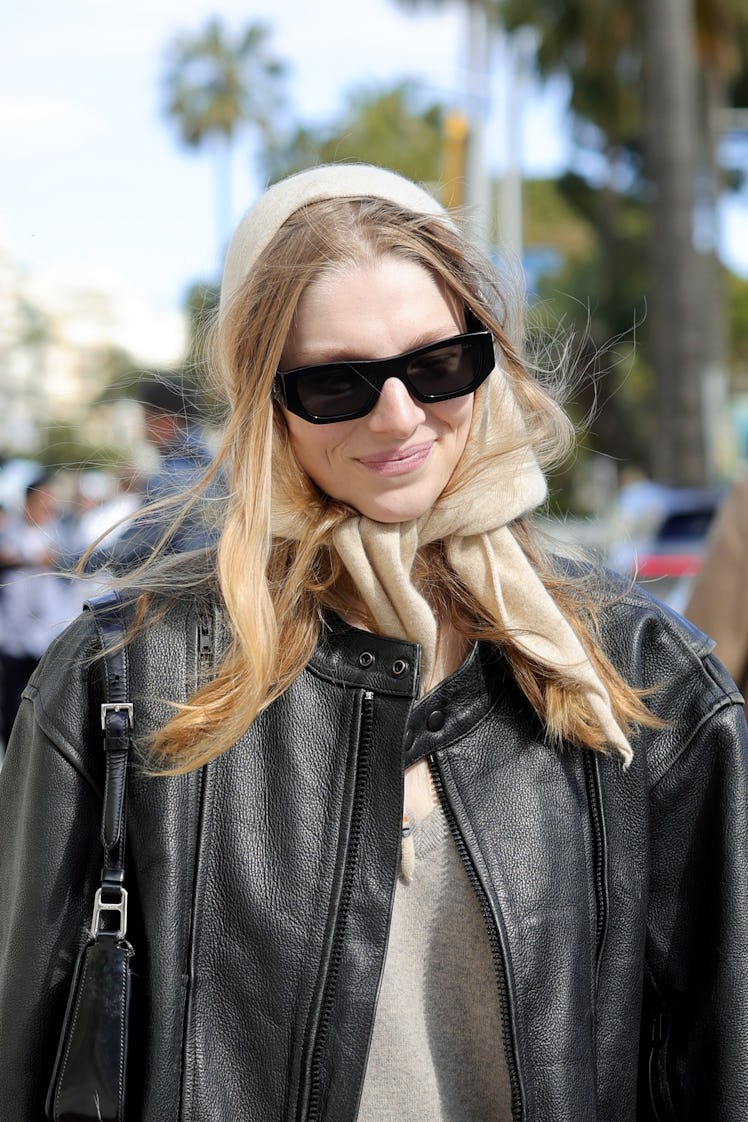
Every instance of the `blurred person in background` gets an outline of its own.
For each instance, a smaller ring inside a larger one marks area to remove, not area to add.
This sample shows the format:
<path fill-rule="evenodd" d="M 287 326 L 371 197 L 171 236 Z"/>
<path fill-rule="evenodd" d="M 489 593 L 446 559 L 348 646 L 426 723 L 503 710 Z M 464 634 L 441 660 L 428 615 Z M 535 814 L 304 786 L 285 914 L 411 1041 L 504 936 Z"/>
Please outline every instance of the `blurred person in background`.
<path fill-rule="evenodd" d="M 744 696 L 748 696 L 748 475 L 735 483 L 722 503 L 710 531 L 702 565 L 695 577 L 684 613 L 686 617 L 715 641 L 717 655 L 733 677 Z"/>
<path fill-rule="evenodd" d="M 65 529 L 64 539 L 66 554 L 71 566 L 75 565 L 85 551 L 96 542 L 99 548 L 111 543 L 127 529 L 129 518 L 143 505 L 147 477 L 132 466 L 126 465 L 115 471 L 81 471 L 75 481 L 75 492 L 64 517 Z"/>
<path fill-rule="evenodd" d="M 201 477 L 212 462 L 212 455 L 201 432 L 199 404 L 195 388 L 181 381 L 153 375 L 143 380 L 137 388 L 136 397 L 143 407 L 145 439 L 158 451 L 159 467 L 148 480 L 146 488 L 146 500 L 152 503 L 168 495 L 187 490 Z"/>
<path fill-rule="evenodd" d="M 158 467 L 128 493 L 131 500 L 139 494 L 141 502 L 148 510 L 145 516 L 120 525 L 97 545 L 85 564 L 87 573 L 104 567 L 118 574 L 147 559 L 157 548 L 169 525 L 170 515 L 154 505 L 190 491 L 211 465 L 213 457 L 201 431 L 199 406 L 195 389 L 181 381 L 153 375 L 138 384 L 135 397 L 143 407 L 144 437 L 158 456 Z M 203 547 L 211 535 L 206 526 L 204 504 L 196 504 L 170 538 L 170 552 L 179 553 Z"/>
<path fill-rule="evenodd" d="M 62 535 L 53 476 L 46 475 L 27 486 L 22 511 L 7 516 L 0 538 L 0 669 L 2 673 L 1 724 L 3 743 L 7 743 L 23 690 L 39 659 L 51 641 L 80 609 L 83 600 L 73 603 L 70 580 L 58 570 L 63 547 Z"/>

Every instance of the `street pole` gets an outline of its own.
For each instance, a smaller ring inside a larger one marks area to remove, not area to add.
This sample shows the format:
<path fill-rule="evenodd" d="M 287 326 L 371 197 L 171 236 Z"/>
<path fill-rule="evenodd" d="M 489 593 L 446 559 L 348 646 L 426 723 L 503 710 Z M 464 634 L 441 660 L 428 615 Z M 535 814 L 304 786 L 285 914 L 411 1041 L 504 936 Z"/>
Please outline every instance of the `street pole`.
<path fill-rule="evenodd" d="M 503 63 L 500 67 L 504 90 L 503 100 L 504 166 L 499 195 L 499 243 L 521 261 L 524 247 L 523 222 L 523 194 L 522 190 L 523 170 L 523 118 L 525 101 L 528 93 L 530 64 L 535 47 L 535 38 L 532 32 L 526 29 L 510 35 L 500 33 L 501 50 L 500 55 Z"/>
<path fill-rule="evenodd" d="M 490 110 L 489 71 L 489 42 L 486 12 L 481 0 L 469 0 L 466 6 L 467 24 L 466 97 L 469 126 L 465 197 L 468 231 L 474 241 L 484 249 L 488 251 L 490 240 L 490 183 L 486 164 L 485 141 L 486 126 Z"/>

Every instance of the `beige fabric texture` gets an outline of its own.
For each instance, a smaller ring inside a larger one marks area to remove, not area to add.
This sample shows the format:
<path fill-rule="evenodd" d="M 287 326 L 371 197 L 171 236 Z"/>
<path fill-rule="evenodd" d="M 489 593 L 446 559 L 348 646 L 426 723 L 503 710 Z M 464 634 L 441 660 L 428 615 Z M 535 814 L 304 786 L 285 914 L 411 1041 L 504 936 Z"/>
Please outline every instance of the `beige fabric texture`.
<path fill-rule="evenodd" d="M 447 216 L 438 201 L 416 184 L 388 170 L 370 165 L 356 164 L 322 165 L 304 171 L 271 186 L 245 214 L 231 239 L 225 262 L 220 295 L 221 306 L 225 306 L 250 272 L 252 266 L 288 217 L 305 205 L 327 199 L 373 197 L 386 199 L 418 213 Z"/>
<path fill-rule="evenodd" d="M 450 833 L 443 809 L 439 806 L 413 828 L 415 872 L 411 883 L 397 879 L 384 971 L 378 995 L 375 1020 L 357 1122 L 511 1122 L 511 1091 L 501 1024 L 501 999 L 489 940 L 479 901 Z"/>
<path fill-rule="evenodd" d="M 333 544 L 383 635 L 417 641 L 422 645 L 423 681 L 428 681 L 436 654 L 437 624 L 429 605 L 413 584 L 411 571 L 418 548 L 430 542 L 443 541 L 450 564 L 478 600 L 503 621 L 518 644 L 544 664 L 564 672 L 581 687 L 608 743 L 630 761 L 632 750 L 611 712 L 609 696 L 575 633 L 533 569 L 512 532 L 510 522 L 535 509 L 546 499 L 546 484 L 526 436 L 524 424 L 507 379 L 498 366 L 476 393 L 473 416 L 465 453 L 476 466 L 466 484 L 448 498 L 444 496 L 418 520 L 395 524 L 380 524 L 361 516 L 352 516 L 336 530 Z M 248 275 L 254 262 L 286 219 L 304 205 L 325 198 L 380 197 L 405 208 L 450 219 L 438 202 L 416 185 L 394 173 L 364 165 L 333 165 L 314 168 L 274 185 L 243 218 L 229 248 L 221 300 L 227 301 Z M 298 540 L 305 533 L 302 523 L 286 516 L 276 503 L 273 530 L 275 536 Z"/>

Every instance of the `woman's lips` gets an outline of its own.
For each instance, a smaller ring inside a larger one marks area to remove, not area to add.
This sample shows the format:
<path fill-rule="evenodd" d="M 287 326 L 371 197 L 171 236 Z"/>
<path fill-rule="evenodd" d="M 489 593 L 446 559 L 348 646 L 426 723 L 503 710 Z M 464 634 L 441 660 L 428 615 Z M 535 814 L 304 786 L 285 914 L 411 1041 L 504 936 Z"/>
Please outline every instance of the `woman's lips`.
<path fill-rule="evenodd" d="M 414 470 L 422 465 L 429 456 L 433 447 L 434 440 L 421 444 L 374 455 L 361 457 L 357 460 L 366 468 L 380 475 L 395 475 L 404 474 Z"/>

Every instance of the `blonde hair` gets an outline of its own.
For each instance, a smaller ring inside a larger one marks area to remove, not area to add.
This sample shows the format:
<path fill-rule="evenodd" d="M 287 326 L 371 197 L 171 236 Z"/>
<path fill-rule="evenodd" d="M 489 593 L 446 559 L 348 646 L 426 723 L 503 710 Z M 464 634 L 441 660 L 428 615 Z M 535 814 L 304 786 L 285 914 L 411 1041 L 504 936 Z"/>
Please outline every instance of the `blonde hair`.
<path fill-rule="evenodd" d="M 155 736 L 149 750 L 155 767 L 180 773 L 201 765 L 233 745 L 262 710 L 286 690 L 308 663 L 317 642 L 324 609 L 355 613 L 369 627 L 375 626 L 331 545 L 333 531 L 353 510 L 321 492 L 300 467 L 291 449 L 282 413 L 271 397 L 273 382 L 299 300 L 307 287 L 327 271 L 395 255 L 420 264 L 445 283 L 447 289 L 491 329 L 526 425 L 528 439 L 541 466 L 548 468 L 568 455 L 574 436 L 570 420 L 553 396 L 529 373 L 521 357 L 523 301 L 447 218 L 410 212 L 379 198 L 316 201 L 302 207 L 284 222 L 213 325 L 209 343 L 213 372 L 228 404 L 227 424 L 210 478 L 221 472 L 227 485 L 216 562 L 218 588 L 230 627 L 231 641 L 219 670 Z M 504 627 L 458 582 L 437 543 L 422 550 L 413 575 L 440 618 L 448 617 L 467 639 L 485 639 L 500 646 L 518 683 L 554 739 L 603 750 L 602 734 L 577 686 L 521 650 Z M 515 533 L 530 561 L 579 636 L 610 695 L 613 714 L 625 730 L 634 722 L 653 723 L 639 697 L 619 676 L 594 640 L 595 614 L 591 599 L 583 594 L 577 581 L 560 576 L 542 546 L 529 516 L 514 524 Z M 154 559 L 134 574 L 134 584 L 143 591 L 138 626 L 148 626 L 150 594 L 173 589 L 174 567 L 166 578 Z M 299 541 L 273 535 L 273 522 L 279 511 L 303 524 Z M 449 485 L 450 492 L 478 465 L 465 456 Z"/>

